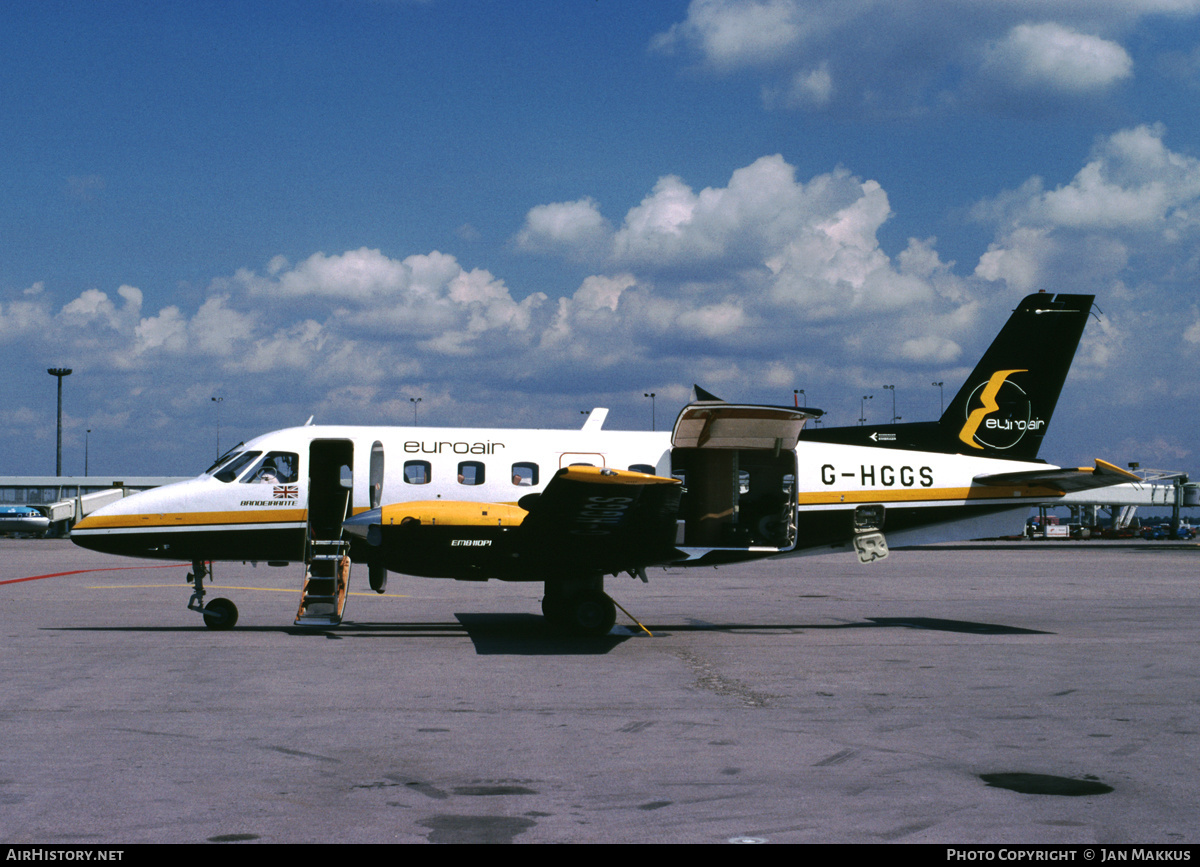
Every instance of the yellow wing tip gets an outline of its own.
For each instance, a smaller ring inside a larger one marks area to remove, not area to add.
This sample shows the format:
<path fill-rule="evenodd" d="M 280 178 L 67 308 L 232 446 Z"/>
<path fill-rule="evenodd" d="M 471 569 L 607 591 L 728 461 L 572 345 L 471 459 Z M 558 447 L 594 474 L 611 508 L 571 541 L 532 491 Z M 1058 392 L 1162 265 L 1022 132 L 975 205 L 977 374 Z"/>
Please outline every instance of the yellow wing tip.
<path fill-rule="evenodd" d="M 1143 481 L 1139 476 L 1112 463 L 1097 458 L 1095 461 L 1095 469 L 1103 472 L 1115 474 L 1123 477 L 1130 481 L 1134 481 L 1139 482 Z"/>

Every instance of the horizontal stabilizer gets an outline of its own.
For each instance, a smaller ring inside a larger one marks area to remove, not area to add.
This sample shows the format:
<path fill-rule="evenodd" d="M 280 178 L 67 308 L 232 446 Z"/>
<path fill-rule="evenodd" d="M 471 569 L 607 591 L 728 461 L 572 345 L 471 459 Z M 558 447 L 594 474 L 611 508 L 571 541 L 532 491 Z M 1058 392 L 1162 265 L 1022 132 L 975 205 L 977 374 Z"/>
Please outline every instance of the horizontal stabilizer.
<path fill-rule="evenodd" d="M 1093 468 L 1048 468 L 1041 470 L 979 475 L 972 480 L 978 484 L 1010 487 L 1016 485 L 1021 485 L 1051 488 L 1063 494 L 1132 482 L 1142 482 L 1141 478 L 1108 462 L 1097 459 Z"/>

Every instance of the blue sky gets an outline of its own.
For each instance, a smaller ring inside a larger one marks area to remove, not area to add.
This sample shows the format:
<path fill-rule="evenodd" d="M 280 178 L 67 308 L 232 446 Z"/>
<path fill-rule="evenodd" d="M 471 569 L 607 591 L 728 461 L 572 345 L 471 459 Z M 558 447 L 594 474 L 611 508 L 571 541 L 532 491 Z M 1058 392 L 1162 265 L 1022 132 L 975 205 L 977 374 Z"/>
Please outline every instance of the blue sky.
<path fill-rule="evenodd" d="M 302 421 L 410 424 L 415 396 L 421 425 L 575 426 L 592 405 L 611 406 L 609 427 L 648 428 L 647 391 L 656 391 L 660 424 L 672 419 L 694 381 L 729 399 L 786 403 L 799 388 L 837 424 L 853 424 L 868 393 L 868 420 L 890 419 L 890 383 L 906 421 L 938 415 L 937 380 L 955 389 L 1012 307 L 1028 291 L 1093 292 L 1104 315 L 1090 324 L 1042 454 L 1058 464 L 1108 460 L 1190 470 L 1195 467 L 1200 333 L 1200 0 L 892 1 L 490 2 L 466 0 L 166 4 L 92 1 L 5 4 L 0 10 L 0 345 L 7 372 L 0 426 L 0 474 L 53 472 L 55 391 L 47 366 L 72 366 L 65 388 L 64 473 L 82 474 L 85 429 L 94 474 L 193 473 L 214 456 L 219 405 L 222 445 Z"/>

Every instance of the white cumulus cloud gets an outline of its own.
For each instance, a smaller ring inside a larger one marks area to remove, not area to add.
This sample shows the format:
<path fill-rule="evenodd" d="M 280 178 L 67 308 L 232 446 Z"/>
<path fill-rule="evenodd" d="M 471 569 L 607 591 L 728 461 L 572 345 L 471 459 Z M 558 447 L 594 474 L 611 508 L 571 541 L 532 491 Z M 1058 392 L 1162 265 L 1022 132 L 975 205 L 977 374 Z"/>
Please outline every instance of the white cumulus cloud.
<path fill-rule="evenodd" d="M 989 77 L 1005 81 L 1022 90 L 1037 90 L 1046 88 L 1067 93 L 1086 94 L 1104 90 L 1132 75 L 1133 63 L 1128 53 L 1117 43 L 1052 22 L 1034 24 L 1020 24 L 1014 27 L 1001 39 L 990 44 L 983 56 L 983 73 Z"/>
<path fill-rule="evenodd" d="M 1098 142 L 1087 162 L 1070 181 L 1048 191 L 1040 178 L 1033 178 L 1020 186 L 976 205 L 975 218 L 996 224 L 997 238 L 980 260 L 975 273 L 986 280 L 1003 279 L 1018 288 L 1045 288 L 1063 280 L 1076 285 L 1115 279 L 1135 255 L 1142 260 L 1160 259 L 1172 272 L 1187 266 L 1188 243 L 1200 243 L 1200 160 L 1169 150 L 1163 140 L 1165 129 L 1160 126 L 1140 126 L 1116 132 Z"/>
<path fill-rule="evenodd" d="M 793 48 L 814 28 L 817 16 L 804 14 L 812 10 L 790 0 L 694 0 L 689 6 L 687 18 L 654 39 L 653 46 L 658 49 L 670 51 L 686 43 L 698 47 L 708 63 L 720 68 L 730 68 L 767 63 L 780 57 Z"/>
<path fill-rule="evenodd" d="M 580 256 L 593 255 L 603 247 L 612 231 L 600 213 L 597 203 L 589 197 L 572 202 L 554 203 L 536 206 L 527 213 L 524 225 L 514 239 L 519 248 L 529 251 L 549 251 L 557 249 L 572 249 Z"/>
<path fill-rule="evenodd" d="M 770 109 L 867 111 L 884 115 L 923 113 L 970 102 L 986 107 L 1004 106 L 1005 111 L 1045 111 L 1030 95 L 1053 96 L 1058 104 L 1101 95 L 1133 75 L 1133 60 L 1125 45 L 1146 21 L 1166 17 L 1185 23 L 1200 14 L 1198 0 L 1048 0 L 1034 4 L 1004 0 L 843 0 L 692 0 L 684 17 L 651 40 L 651 48 L 668 55 L 699 59 L 701 66 L 716 75 L 759 78 L 763 103 Z"/>

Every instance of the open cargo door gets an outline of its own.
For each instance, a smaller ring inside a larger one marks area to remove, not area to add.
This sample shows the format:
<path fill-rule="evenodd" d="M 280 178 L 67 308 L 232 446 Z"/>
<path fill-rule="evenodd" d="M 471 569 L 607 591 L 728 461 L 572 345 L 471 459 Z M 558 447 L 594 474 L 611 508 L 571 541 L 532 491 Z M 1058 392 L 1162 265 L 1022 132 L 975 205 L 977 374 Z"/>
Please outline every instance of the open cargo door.
<path fill-rule="evenodd" d="M 820 416 L 819 410 L 773 406 L 732 404 L 717 400 L 703 400 L 690 403 L 678 416 L 672 434 L 672 474 L 685 483 L 679 512 L 683 525 L 681 545 L 690 548 L 755 549 L 785 550 L 795 545 L 796 485 L 795 445 L 806 420 Z"/>

